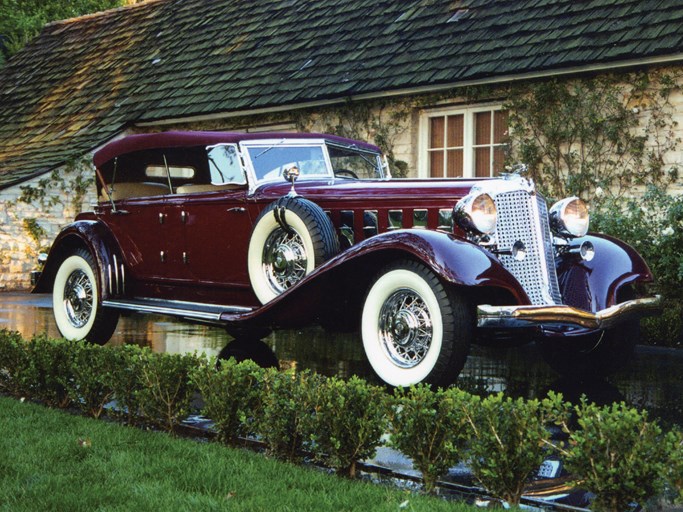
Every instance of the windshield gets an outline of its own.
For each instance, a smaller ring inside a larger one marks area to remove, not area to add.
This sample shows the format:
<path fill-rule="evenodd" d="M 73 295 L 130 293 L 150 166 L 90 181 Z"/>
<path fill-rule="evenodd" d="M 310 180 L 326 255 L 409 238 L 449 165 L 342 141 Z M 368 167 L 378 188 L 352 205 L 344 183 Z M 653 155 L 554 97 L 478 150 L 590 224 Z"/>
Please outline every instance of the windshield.
<path fill-rule="evenodd" d="M 284 175 L 284 171 L 292 167 L 298 167 L 301 177 L 310 176 L 325 176 L 329 174 L 322 146 L 306 146 L 302 145 L 292 146 L 274 146 L 256 146 L 247 148 L 258 181 L 277 179 Z"/>
<path fill-rule="evenodd" d="M 308 141 L 282 139 L 275 141 L 243 142 L 242 146 L 253 168 L 255 182 L 282 180 L 286 170 L 296 167 L 299 172 L 299 179 L 314 178 L 361 179 L 380 179 L 384 177 L 382 156 L 377 152 L 320 140 Z"/>
<path fill-rule="evenodd" d="M 328 146 L 329 154 L 335 176 L 343 178 L 368 179 L 380 179 L 383 177 L 381 156 L 376 153 L 369 152 L 335 146 Z"/>

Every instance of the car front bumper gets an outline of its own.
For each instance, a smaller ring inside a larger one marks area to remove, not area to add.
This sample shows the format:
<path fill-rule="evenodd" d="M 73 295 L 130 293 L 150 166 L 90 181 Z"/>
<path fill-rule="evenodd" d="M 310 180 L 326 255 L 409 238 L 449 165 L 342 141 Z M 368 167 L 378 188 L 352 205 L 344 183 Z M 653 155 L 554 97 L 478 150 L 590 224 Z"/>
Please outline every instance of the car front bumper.
<path fill-rule="evenodd" d="M 477 325 L 481 328 L 493 328 L 497 329 L 539 327 L 547 326 L 568 325 L 578 326 L 590 329 L 608 329 L 628 319 L 655 315 L 661 312 L 661 296 L 655 296 L 627 301 L 594 313 L 563 305 L 539 306 L 534 305 L 520 306 L 503 306 L 481 305 L 477 306 Z"/>

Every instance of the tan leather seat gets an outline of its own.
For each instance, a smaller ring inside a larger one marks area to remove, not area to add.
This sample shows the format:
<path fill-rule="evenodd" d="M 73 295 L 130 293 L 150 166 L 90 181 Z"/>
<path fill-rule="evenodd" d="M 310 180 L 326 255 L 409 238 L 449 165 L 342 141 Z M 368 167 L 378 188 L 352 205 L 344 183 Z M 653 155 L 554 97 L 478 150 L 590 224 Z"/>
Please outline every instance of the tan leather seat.
<path fill-rule="evenodd" d="M 168 186 L 163 184 L 157 183 L 139 182 L 141 183 L 129 182 L 122 182 L 120 183 L 115 183 L 113 187 L 112 197 L 115 200 L 130 198 L 153 196 L 168 194 L 169 190 Z M 100 201 L 106 201 L 110 200 L 108 191 L 103 188 L 100 197 Z"/>
<path fill-rule="evenodd" d="M 190 184 L 177 187 L 176 192 L 178 194 L 187 194 L 203 192 L 209 192 L 225 190 L 231 190 L 240 188 L 246 185 L 232 184 L 215 185 L 209 184 Z"/>

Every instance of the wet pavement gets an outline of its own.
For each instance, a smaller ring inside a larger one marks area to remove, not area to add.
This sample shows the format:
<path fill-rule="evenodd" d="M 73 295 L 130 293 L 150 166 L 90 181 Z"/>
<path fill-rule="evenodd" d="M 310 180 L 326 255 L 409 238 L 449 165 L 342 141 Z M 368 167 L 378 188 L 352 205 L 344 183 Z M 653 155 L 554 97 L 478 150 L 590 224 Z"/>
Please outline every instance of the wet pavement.
<path fill-rule="evenodd" d="M 560 392 L 569 400 L 576 401 L 583 393 L 596 403 L 605 404 L 622 400 L 634 406 L 647 409 L 666 424 L 683 425 L 683 350 L 649 347 L 638 347 L 635 359 L 628 367 L 606 380 L 581 384 L 570 378 L 561 378 L 544 363 L 533 344 L 519 348 L 503 349 L 474 347 L 457 385 L 468 390 L 479 392 L 503 391 L 512 396 L 531 398 L 544 396 L 549 390 Z M 318 328 L 272 333 L 259 345 L 229 344 L 234 340 L 221 328 L 184 323 L 168 317 L 132 313 L 121 318 L 111 344 L 134 344 L 151 347 L 156 352 L 200 352 L 218 356 L 227 344 L 229 351 L 251 355 L 267 363 L 277 360 L 281 368 L 307 368 L 329 376 L 348 377 L 355 374 L 376 381 L 371 369 L 366 361 L 361 342 L 357 334 L 332 334 Z M 59 337 L 52 315 L 50 295 L 34 295 L 26 293 L 0 293 L 0 328 L 18 331 L 25 337 L 44 332 L 53 337 Z"/>

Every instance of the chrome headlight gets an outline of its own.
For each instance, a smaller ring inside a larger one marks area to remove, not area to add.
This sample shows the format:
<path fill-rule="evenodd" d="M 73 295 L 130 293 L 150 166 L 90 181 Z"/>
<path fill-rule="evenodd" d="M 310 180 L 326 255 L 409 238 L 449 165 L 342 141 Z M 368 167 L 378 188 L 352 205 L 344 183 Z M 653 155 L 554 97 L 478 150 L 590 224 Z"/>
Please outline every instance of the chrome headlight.
<path fill-rule="evenodd" d="M 490 234 L 496 229 L 497 215 L 497 210 L 493 199 L 486 193 L 477 192 L 469 194 L 460 200 L 454 208 L 454 218 L 460 227 L 466 231 L 475 231 L 481 234 Z"/>
<path fill-rule="evenodd" d="M 551 207 L 549 215 L 552 230 L 558 235 L 566 237 L 582 237 L 587 233 L 589 224 L 589 214 L 587 204 L 577 197 L 569 197 L 557 202 Z"/>

